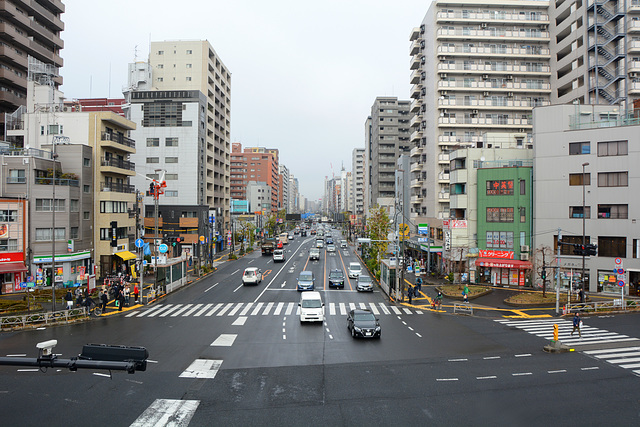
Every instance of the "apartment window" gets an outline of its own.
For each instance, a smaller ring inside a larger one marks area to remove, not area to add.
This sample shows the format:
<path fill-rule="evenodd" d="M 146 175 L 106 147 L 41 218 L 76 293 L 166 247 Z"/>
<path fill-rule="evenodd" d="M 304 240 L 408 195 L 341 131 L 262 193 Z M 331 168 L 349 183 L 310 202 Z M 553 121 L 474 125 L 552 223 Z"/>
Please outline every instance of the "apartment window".
<path fill-rule="evenodd" d="M 52 212 L 52 199 L 36 199 L 36 212 Z M 65 212 L 66 202 L 62 199 L 56 199 L 55 204 L 55 212 Z"/>
<path fill-rule="evenodd" d="M 178 174 L 166 174 L 165 176 L 165 180 L 169 181 L 170 180 L 178 180 Z"/>
<path fill-rule="evenodd" d="M 77 199 L 71 199 L 70 202 L 70 212 L 79 212 L 79 200 Z"/>
<path fill-rule="evenodd" d="M 193 68 L 192 67 L 192 64 L 186 64 L 186 68 L 189 69 Z"/>
<path fill-rule="evenodd" d="M 526 221 L 526 209 L 525 207 L 521 207 L 519 208 L 520 214 L 520 221 L 521 223 L 525 223 Z"/>
<path fill-rule="evenodd" d="M 576 174 L 569 174 L 569 185 L 572 186 L 582 186 L 583 184 L 583 176 L 584 178 L 584 185 L 590 185 L 590 173 L 584 173 L 586 174 L 578 173 Z"/>
<path fill-rule="evenodd" d="M 159 143 L 160 139 L 158 138 L 147 138 L 146 141 L 146 146 L 149 147 L 159 147 Z"/>
<path fill-rule="evenodd" d="M 514 232 L 496 231 L 486 231 L 486 248 L 491 249 L 513 249 L 514 243 Z"/>
<path fill-rule="evenodd" d="M 186 77 L 186 81 L 192 81 L 192 77 Z"/>
<path fill-rule="evenodd" d="M 526 195 L 526 180 L 522 179 L 520 181 L 520 195 Z"/>
<path fill-rule="evenodd" d="M 127 202 L 113 201 L 100 201 L 100 213 L 127 213 Z"/>
<path fill-rule="evenodd" d="M 599 204 L 598 207 L 598 218 L 613 219 L 628 219 L 628 205 L 626 204 L 609 205 Z"/>
<path fill-rule="evenodd" d="M 17 239 L 4 239 L 0 240 L 0 252 L 9 252 L 17 251 L 18 249 L 18 243 Z"/>
<path fill-rule="evenodd" d="M 178 138 L 176 137 L 169 137 L 165 139 L 165 146 L 178 146 Z"/>
<path fill-rule="evenodd" d="M 571 142 L 573 143 L 569 143 L 569 154 L 571 155 L 575 155 L 590 154 L 590 142 Z"/>
<path fill-rule="evenodd" d="M 83 214 L 83 220 L 90 220 L 91 218 L 91 216 L 89 211 L 84 211 Z"/>
<path fill-rule="evenodd" d="M 63 133 L 63 127 L 64 126 L 55 124 L 53 125 L 48 125 L 48 134 L 51 135 L 62 135 Z"/>
<path fill-rule="evenodd" d="M 157 67 L 159 69 L 163 69 L 164 67 L 164 65 L 162 64 L 158 64 Z"/>
<path fill-rule="evenodd" d="M 147 157 L 146 159 L 146 163 L 159 163 L 159 157 Z"/>
<path fill-rule="evenodd" d="M 607 172 L 605 173 L 598 173 L 598 187 L 628 187 L 628 172 Z"/>
<path fill-rule="evenodd" d="M 0 222 L 17 222 L 18 211 L 16 210 L 0 210 Z"/>
<path fill-rule="evenodd" d="M 486 222 L 514 223 L 514 208 L 510 208 L 502 207 L 504 208 L 492 207 L 488 207 L 486 210 Z"/>
<path fill-rule="evenodd" d="M 182 127 L 191 127 L 192 125 L 192 121 L 182 121 L 181 124 L 182 122 Z"/>
<path fill-rule="evenodd" d="M 626 237 L 608 237 L 598 236 L 598 256 L 605 257 L 615 257 L 626 258 Z"/>
<path fill-rule="evenodd" d="M 192 54 L 193 53 L 192 50 L 186 50 L 186 54 Z"/>
<path fill-rule="evenodd" d="M 87 158 L 83 158 L 83 167 L 90 167 L 91 165 L 91 159 Z"/>
<path fill-rule="evenodd" d="M 78 239 L 79 237 L 79 228 L 77 227 L 71 227 L 70 230 L 70 239 Z"/>
<path fill-rule="evenodd" d="M 612 141 L 598 142 L 598 156 L 619 156 L 628 155 L 628 141 L 624 140 L 622 141 Z"/>
<path fill-rule="evenodd" d="M 165 163 L 178 163 L 178 157 L 165 157 Z"/>
<path fill-rule="evenodd" d="M 159 52 L 158 50 L 158 55 L 163 55 L 164 53 L 164 51 L 160 50 Z"/>
<path fill-rule="evenodd" d="M 40 126 L 40 135 L 45 135 L 45 126 Z"/>
<path fill-rule="evenodd" d="M 83 185 L 83 192 L 87 194 L 89 194 L 91 191 L 90 185 Z"/>
<path fill-rule="evenodd" d="M 36 241 L 51 241 L 52 233 L 52 228 L 36 228 Z M 55 241 L 61 240 L 65 240 L 65 228 L 55 228 Z"/>
<path fill-rule="evenodd" d="M 632 253 L 632 257 L 635 258 L 640 258 L 640 239 L 633 239 Z"/>
<path fill-rule="evenodd" d="M 172 190 L 166 190 L 165 193 L 165 197 L 178 197 L 178 191 Z"/>
<path fill-rule="evenodd" d="M 161 82 L 165 81 L 164 80 L 162 77 L 158 77 L 158 81 Z"/>
<path fill-rule="evenodd" d="M 583 207 L 581 206 L 570 206 L 570 209 L 569 218 L 591 218 L 590 211 L 590 206 L 585 206 L 584 209 L 584 213 L 583 211 Z"/>

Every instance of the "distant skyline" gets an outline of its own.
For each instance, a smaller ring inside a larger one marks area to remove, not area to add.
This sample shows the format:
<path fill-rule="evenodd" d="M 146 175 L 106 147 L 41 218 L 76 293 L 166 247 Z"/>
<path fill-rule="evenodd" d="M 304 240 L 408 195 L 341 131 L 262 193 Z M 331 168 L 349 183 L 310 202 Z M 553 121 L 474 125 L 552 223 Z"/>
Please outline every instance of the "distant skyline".
<path fill-rule="evenodd" d="M 420 24 L 431 2 L 420 0 L 400 0 L 393 2 L 374 0 L 303 2 L 288 0 L 261 1 L 257 0 L 220 1 L 183 0 L 177 8 L 175 2 L 156 0 L 93 2 L 77 0 L 64 0 L 66 12 L 61 16 L 65 24 L 62 75 L 64 79 L 62 90 L 67 98 L 122 97 L 122 90 L 127 84 L 127 64 L 136 61 L 147 61 L 150 41 L 175 40 L 208 40 L 232 74 L 231 91 L 231 142 L 240 142 L 244 147 L 261 146 L 280 150 L 280 160 L 299 181 L 301 194 L 311 200 L 322 198 L 324 177 L 338 176 L 343 165 L 350 171 L 352 150 L 365 144 L 365 121 L 377 96 L 393 96 L 409 100 L 409 36 L 412 28 Z"/>

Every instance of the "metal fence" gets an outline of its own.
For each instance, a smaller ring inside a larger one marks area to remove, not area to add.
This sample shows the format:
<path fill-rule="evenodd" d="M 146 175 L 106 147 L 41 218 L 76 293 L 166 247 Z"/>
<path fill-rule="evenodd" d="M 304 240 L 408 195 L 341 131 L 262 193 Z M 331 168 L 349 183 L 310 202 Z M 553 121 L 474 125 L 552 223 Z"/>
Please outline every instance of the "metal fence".
<path fill-rule="evenodd" d="M 473 315 L 473 308 L 471 304 L 465 303 L 454 303 L 454 314 L 460 314 Z"/>
<path fill-rule="evenodd" d="M 636 309 L 637 307 L 635 300 L 628 300 L 623 303 L 622 299 L 615 299 L 608 301 L 603 301 L 583 303 L 566 304 L 566 313 L 585 312 L 614 311 L 630 308 Z"/>
<path fill-rule="evenodd" d="M 86 317 L 86 311 L 84 307 L 72 309 L 50 312 L 43 312 L 17 315 L 0 317 L 0 329 L 10 329 L 35 325 L 50 325 L 58 323 L 64 323 L 81 318 Z"/>

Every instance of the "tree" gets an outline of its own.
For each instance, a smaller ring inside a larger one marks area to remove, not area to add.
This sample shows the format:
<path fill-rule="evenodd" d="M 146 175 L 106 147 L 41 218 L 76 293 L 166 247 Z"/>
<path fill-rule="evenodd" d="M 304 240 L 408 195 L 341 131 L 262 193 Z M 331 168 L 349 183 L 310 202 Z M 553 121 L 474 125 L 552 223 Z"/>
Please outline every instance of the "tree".
<path fill-rule="evenodd" d="M 246 220 L 238 220 L 237 223 L 237 229 L 236 233 L 241 245 L 240 254 L 243 254 L 245 251 L 244 242 L 247 237 L 253 235 L 253 224 Z M 250 243 L 253 244 L 253 242 Z"/>
<path fill-rule="evenodd" d="M 554 256 L 552 248 L 548 246 L 544 246 L 540 245 L 535 251 L 535 263 L 534 270 L 536 275 L 542 280 L 543 298 L 546 297 L 546 281 L 548 276 L 552 275 L 553 269 L 547 267 L 550 267 L 549 262 Z"/>
<path fill-rule="evenodd" d="M 387 252 L 389 242 L 387 242 L 390 225 L 389 216 L 384 208 L 377 205 L 369 211 L 369 216 L 366 221 L 368 233 L 368 237 L 372 240 L 370 252 L 371 257 L 375 259 L 377 269 L 379 269 L 379 264 L 381 256 Z"/>

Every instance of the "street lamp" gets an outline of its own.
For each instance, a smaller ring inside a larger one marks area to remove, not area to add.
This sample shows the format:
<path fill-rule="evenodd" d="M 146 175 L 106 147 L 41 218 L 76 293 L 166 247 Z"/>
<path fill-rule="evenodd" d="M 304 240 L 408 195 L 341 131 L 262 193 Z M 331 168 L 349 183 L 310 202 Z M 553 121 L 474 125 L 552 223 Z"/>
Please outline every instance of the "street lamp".
<path fill-rule="evenodd" d="M 590 165 L 586 162 L 582 164 L 582 248 L 585 248 L 586 240 L 585 235 L 586 208 L 585 207 L 585 186 L 586 182 L 585 167 Z M 583 296 L 584 294 L 586 285 L 587 285 L 585 278 L 585 249 L 582 249 L 582 284 Z"/>

